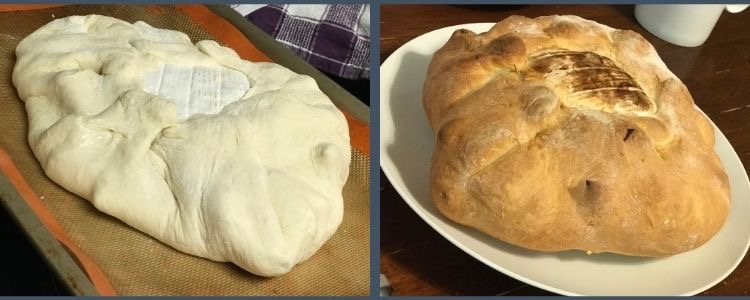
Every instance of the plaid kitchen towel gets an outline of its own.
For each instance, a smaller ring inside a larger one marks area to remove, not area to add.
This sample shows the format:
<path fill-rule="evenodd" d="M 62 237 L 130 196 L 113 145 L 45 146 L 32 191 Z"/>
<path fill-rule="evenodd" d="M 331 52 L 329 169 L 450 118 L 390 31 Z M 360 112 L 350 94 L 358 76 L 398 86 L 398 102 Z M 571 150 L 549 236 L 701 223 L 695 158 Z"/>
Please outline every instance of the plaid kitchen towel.
<path fill-rule="evenodd" d="M 271 36 L 294 51 L 298 55 L 317 68 L 325 72 L 344 78 L 356 80 L 369 78 L 370 66 L 370 15 L 369 5 L 282 5 L 278 4 L 270 5 L 235 4 L 230 6 Z"/>

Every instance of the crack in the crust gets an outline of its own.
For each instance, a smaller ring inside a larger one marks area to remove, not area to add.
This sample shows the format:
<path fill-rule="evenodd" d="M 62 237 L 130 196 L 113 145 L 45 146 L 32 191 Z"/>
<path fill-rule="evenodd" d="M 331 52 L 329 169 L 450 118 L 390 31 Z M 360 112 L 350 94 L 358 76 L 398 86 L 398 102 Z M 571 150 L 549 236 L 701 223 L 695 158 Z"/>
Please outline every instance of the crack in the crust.
<path fill-rule="evenodd" d="M 624 74 L 629 76 L 629 74 L 616 67 L 600 66 L 589 66 L 585 67 L 578 67 L 574 69 L 564 69 L 560 71 L 569 71 L 588 70 L 606 70 L 619 71 L 623 73 Z"/>
<path fill-rule="evenodd" d="M 551 129 L 556 127 L 558 124 L 563 122 L 565 120 L 558 120 L 558 122 L 553 125 L 540 130 L 531 138 L 521 143 L 516 136 L 511 131 L 511 136 L 510 138 L 514 140 L 514 145 L 510 147 L 503 153 L 496 156 L 488 163 L 481 167 L 475 171 L 470 173 L 472 177 L 491 167 L 495 165 L 504 157 L 516 149 L 520 146 L 525 146 L 529 144 L 533 141 L 536 141 L 539 136 L 543 133 Z"/>
<path fill-rule="evenodd" d="M 525 145 L 536 138 L 536 136 L 528 141 L 521 143 L 518 140 L 513 134 L 511 138 L 516 144 L 510 147 L 503 153 L 496 156 L 488 163 L 474 171 L 470 173 L 470 177 L 474 177 L 474 176 L 495 165 L 504 157 L 509 153 L 510 153 L 520 146 Z"/>
<path fill-rule="evenodd" d="M 445 115 L 449 112 L 458 104 L 463 102 L 471 96 L 477 93 L 485 88 L 490 84 L 494 82 L 501 76 L 509 74 L 513 76 L 521 76 L 520 72 L 512 72 L 503 69 L 499 69 L 494 75 L 480 86 L 472 90 L 457 98 L 452 102 L 450 104 L 446 105 L 444 109 L 440 110 L 441 117 Z"/>
<path fill-rule="evenodd" d="M 623 141 L 627 141 L 632 134 L 635 130 L 636 129 L 628 128 L 627 129 L 626 134 L 623 140 Z"/>
<path fill-rule="evenodd" d="M 628 91 L 632 92 L 646 94 L 641 90 L 643 89 L 632 87 L 602 87 L 600 88 L 590 89 L 577 91 L 570 93 L 571 95 L 575 96 L 592 93 L 595 93 L 603 91 L 614 91 L 621 90 Z"/>

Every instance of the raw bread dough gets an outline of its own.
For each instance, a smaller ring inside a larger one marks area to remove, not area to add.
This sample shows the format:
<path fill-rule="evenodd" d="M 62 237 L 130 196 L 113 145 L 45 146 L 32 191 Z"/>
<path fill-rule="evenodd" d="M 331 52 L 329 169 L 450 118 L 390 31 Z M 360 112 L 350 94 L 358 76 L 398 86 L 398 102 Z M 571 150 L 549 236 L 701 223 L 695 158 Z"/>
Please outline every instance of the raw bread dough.
<path fill-rule="evenodd" d="M 272 63 L 255 63 L 242 60 L 235 52 L 212 41 L 201 41 L 194 45 L 186 35 L 179 32 L 154 28 L 143 22 L 129 23 L 106 16 L 90 15 L 69 17 L 50 22 L 21 41 L 16 50 L 17 61 L 13 74 L 13 82 L 25 103 L 29 121 L 29 142 L 47 175 L 58 184 L 90 201 L 99 209 L 181 251 L 217 261 L 229 261 L 255 274 L 266 276 L 279 276 L 316 252 L 335 231 L 343 217 L 342 188 L 348 176 L 350 157 L 348 128 L 344 116 L 318 88 L 314 80 Z"/>

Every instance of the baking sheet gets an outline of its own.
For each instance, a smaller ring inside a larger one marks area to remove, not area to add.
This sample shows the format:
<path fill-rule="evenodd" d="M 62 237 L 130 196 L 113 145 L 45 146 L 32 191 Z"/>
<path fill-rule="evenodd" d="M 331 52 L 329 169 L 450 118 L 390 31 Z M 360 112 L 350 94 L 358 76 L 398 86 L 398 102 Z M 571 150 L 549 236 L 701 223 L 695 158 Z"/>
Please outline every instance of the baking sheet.
<path fill-rule="evenodd" d="M 226 31 L 216 30 L 215 24 L 206 21 L 218 17 L 202 6 L 73 5 L 30 11 L 0 13 L 0 115 L 0 148 L 5 149 L 22 175 L 70 240 L 86 254 L 102 271 L 117 294 L 126 295 L 367 295 L 369 291 L 369 223 L 369 172 L 370 160 L 362 145 L 353 145 L 350 177 L 344 189 L 344 219 L 336 234 L 310 259 L 294 268 L 290 273 L 276 278 L 266 278 L 253 275 L 229 263 L 219 263 L 179 252 L 97 210 L 87 201 L 65 190 L 47 178 L 31 151 L 26 140 L 27 124 L 25 109 L 11 82 L 12 69 L 15 62 L 14 50 L 19 41 L 39 27 L 54 19 L 72 15 L 98 14 L 111 16 L 130 22 L 142 20 L 155 27 L 178 30 L 187 34 L 194 42 L 204 39 L 215 39 L 226 45 L 227 36 L 216 37 L 211 31 L 228 35 Z M 261 54 L 257 55 L 251 50 L 238 52 L 243 58 L 253 60 L 268 59 Z M 362 134 L 362 122 L 349 116 L 352 133 Z M 353 99 L 337 99 L 337 101 L 357 101 Z"/>

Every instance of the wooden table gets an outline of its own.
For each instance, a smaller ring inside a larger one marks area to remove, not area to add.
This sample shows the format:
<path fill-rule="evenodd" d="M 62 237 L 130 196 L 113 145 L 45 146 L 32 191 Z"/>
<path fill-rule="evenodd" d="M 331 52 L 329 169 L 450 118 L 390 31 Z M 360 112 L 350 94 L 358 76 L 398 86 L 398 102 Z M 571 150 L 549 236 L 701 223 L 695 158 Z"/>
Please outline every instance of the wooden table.
<path fill-rule="evenodd" d="M 573 14 L 621 29 L 629 29 L 640 33 L 653 44 L 669 68 L 686 84 L 697 104 L 723 132 L 738 153 L 745 167 L 750 166 L 750 83 L 750 16 L 750 12 L 723 15 L 705 44 L 695 48 L 686 48 L 668 44 L 649 33 L 638 24 L 633 14 L 633 6 L 563 5 L 539 6 L 534 5 L 492 6 L 408 5 L 383 5 L 381 9 L 381 62 L 399 47 L 415 37 L 438 28 L 465 23 L 496 22 L 515 14 L 530 17 L 558 14 Z M 450 243 L 419 218 L 405 203 L 392 187 L 386 177 L 381 172 L 381 273 L 385 274 L 392 285 L 394 295 L 552 295 L 550 293 L 515 280 L 479 262 Z M 722 282 L 703 293 L 703 295 L 750 295 L 750 260 L 746 257 L 734 272 Z"/>

